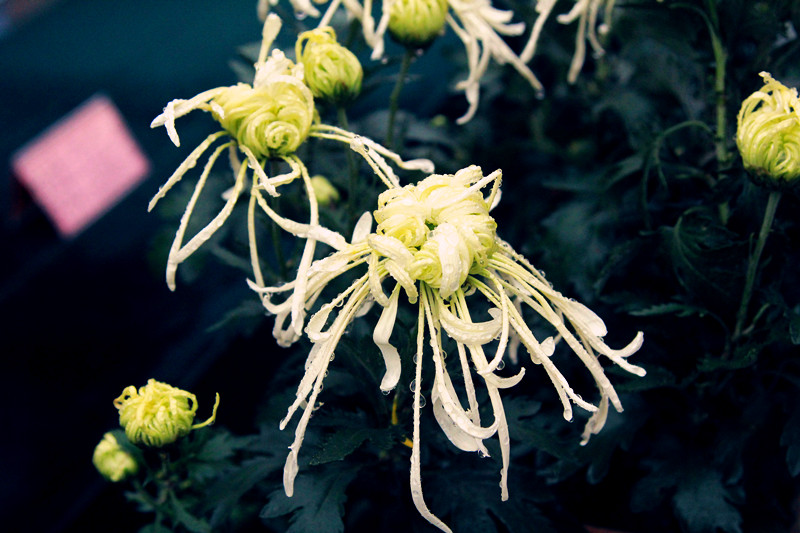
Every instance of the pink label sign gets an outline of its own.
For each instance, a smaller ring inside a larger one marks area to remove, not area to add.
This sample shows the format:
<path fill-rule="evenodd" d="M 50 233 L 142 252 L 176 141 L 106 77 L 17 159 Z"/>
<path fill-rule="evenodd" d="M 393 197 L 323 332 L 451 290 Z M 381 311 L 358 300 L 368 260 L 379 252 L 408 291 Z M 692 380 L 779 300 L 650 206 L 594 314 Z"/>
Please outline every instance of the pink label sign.
<path fill-rule="evenodd" d="M 46 213 L 62 236 L 73 236 L 97 219 L 147 176 L 151 165 L 132 136 L 119 112 L 111 100 L 103 95 L 95 95 L 15 153 L 12 159 L 12 168 L 16 176 Z"/>

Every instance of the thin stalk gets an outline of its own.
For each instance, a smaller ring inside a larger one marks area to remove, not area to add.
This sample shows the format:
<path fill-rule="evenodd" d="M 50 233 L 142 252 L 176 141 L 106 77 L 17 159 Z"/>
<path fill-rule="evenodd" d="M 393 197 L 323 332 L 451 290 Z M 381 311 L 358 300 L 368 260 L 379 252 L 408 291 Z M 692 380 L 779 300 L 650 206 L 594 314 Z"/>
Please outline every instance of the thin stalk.
<path fill-rule="evenodd" d="M 771 228 L 781 195 L 781 191 L 772 191 L 769 196 L 757 242 L 749 261 L 742 298 L 737 315 L 736 323 L 732 337 L 735 342 L 741 335 L 754 286 L 755 279 L 761 255 Z"/>
<path fill-rule="evenodd" d="M 353 219 L 356 211 L 355 198 L 356 200 L 358 181 L 358 170 L 355 162 L 354 155 L 352 150 L 347 150 L 346 155 L 349 172 L 348 195 L 348 211 Z M 339 125 L 343 130 L 350 131 L 348 118 L 344 106 L 339 106 L 337 110 Z"/>
<path fill-rule="evenodd" d="M 406 49 L 401 65 L 396 83 L 390 97 L 390 103 L 386 140 L 386 144 L 389 149 L 393 148 L 395 122 L 396 115 L 399 108 L 399 98 L 410 68 L 410 66 L 415 56 L 415 52 L 411 49 Z"/>

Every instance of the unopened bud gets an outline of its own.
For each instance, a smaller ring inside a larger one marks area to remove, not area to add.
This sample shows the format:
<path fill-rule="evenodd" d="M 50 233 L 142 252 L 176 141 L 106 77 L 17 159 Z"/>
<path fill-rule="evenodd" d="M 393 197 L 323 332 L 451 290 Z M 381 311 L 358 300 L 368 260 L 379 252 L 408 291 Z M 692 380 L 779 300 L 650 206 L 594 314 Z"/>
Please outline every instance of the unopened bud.
<path fill-rule="evenodd" d="M 116 435 L 112 432 L 107 432 L 94 451 L 92 460 L 94 465 L 100 474 L 111 482 L 119 482 L 137 473 L 139 468 L 138 462 L 131 452 L 121 446 Z"/>
<path fill-rule="evenodd" d="M 388 26 L 389 33 L 397 42 L 409 48 L 422 48 L 429 45 L 443 31 L 449 6 L 447 0 L 395 0 L 391 5 Z"/>
<path fill-rule="evenodd" d="M 316 98 L 339 105 L 343 105 L 350 102 L 360 94 L 363 75 L 362 67 L 357 57 L 349 50 L 337 42 L 333 28 L 327 26 L 304 32 L 300 34 L 296 43 L 296 54 L 298 63 L 302 63 L 304 67 L 304 81 Z"/>

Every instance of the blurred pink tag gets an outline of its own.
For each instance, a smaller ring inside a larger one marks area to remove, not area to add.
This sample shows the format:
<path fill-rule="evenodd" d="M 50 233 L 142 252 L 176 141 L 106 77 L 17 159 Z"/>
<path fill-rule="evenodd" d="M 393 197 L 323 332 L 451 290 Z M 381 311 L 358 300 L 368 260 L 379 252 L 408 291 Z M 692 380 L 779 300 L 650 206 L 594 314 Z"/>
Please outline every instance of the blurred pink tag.
<path fill-rule="evenodd" d="M 12 168 L 17 177 L 47 214 L 63 237 L 73 236 L 98 218 L 145 178 L 150 168 L 149 162 L 130 133 L 119 112 L 111 100 L 103 95 L 95 95 L 15 153 L 12 158 Z"/>

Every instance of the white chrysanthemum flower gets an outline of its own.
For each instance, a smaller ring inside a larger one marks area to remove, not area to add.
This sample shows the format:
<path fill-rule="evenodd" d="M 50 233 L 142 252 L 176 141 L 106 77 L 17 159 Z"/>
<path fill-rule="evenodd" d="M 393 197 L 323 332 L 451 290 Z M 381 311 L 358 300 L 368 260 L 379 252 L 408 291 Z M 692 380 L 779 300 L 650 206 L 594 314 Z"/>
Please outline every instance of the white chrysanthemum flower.
<path fill-rule="evenodd" d="M 337 249 L 345 244 L 345 239 L 338 234 L 320 226 L 317 201 L 308 171 L 295 152 L 308 137 L 324 138 L 352 145 L 372 167 L 381 169 L 380 175 L 387 187 L 398 187 L 398 179 L 386 162 L 387 157 L 401 168 L 432 172 L 433 166 L 429 160 L 402 161 L 398 155 L 372 141 L 336 127 L 315 123 L 316 111 L 312 92 L 304 82 L 303 65 L 292 62 L 278 49 L 268 52 L 282 25 L 280 18 L 273 13 L 266 17 L 263 29 L 262 42 L 252 86 L 244 83 L 205 91 L 188 100 L 174 100 L 165 107 L 164 112 L 153 120 L 151 127 L 165 126 L 171 140 L 178 147 L 180 142 L 175 126 L 176 119 L 196 109 L 208 111 L 223 129 L 208 136 L 184 161 L 150 201 L 149 211 L 219 139 L 226 139 L 213 150 L 206 163 L 182 218 L 169 254 L 166 272 L 167 284 L 172 291 L 175 287 L 175 276 L 178 265 L 189 257 L 221 227 L 230 215 L 245 186 L 249 168 L 252 174 L 248 220 L 252 264 L 257 282 L 262 280 L 255 243 L 254 214 L 256 205 L 260 206 L 281 228 L 307 240 L 299 268 L 298 278 L 304 279 L 313 258 L 316 242 L 321 241 Z M 185 244 L 183 240 L 190 218 L 212 168 L 222 153 L 227 148 L 235 177 L 234 185 L 225 195 L 226 203 L 216 217 Z M 309 201 L 310 220 L 307 225 L 282 218 L 271 209 L 264 198 L 263 191 L 278 197 L 277 187 L 302 178 Z M 268 177 L 264 168 L 270 158 L 283 160 L 291 168 L 289 173 Z M 244 165 L 239 159 L 239 152 L 244 156 Z"/>
<path fill-rule="evenodd" d="M 599 35 L 605 35 L 610 29 L 611 15 L 616 0 L 576 0 L 572 9 L 568 12 L 558 16 L 557 21 L 562 24 L 570 24 L 578 20 L 575 42 L 575 49 L 568 74 L 568 83 L 575 83 L 585 61 L 587 39 L 596 57 L 602 56 L 605 51 L 599 40 Z M 555 5 L 557 0 L 537 0 L 536 5 L 537 17 L 527 43 L 520 56 L 522 62 L 527 63 L 533 58 L 543 26 L 549 17 Z M 598 24 L 598 15 L 603 10 L 603 22 Z"/>
<path fill-rule="evenodd" d="M 457 83 L 456 89 L 464 91 L 469 105 L 468 111 L 456 121 L 460 124 L 468 122 L 475 115 L 479 102 L 480 82 L 492 59 L 499 64 L 511 64 L 540 95 L 543 91 L 542 84 L 526 64 L 505 42 L 501 36 L 519 36 L 525 31 L 525 23 L 511 23 L 514 13 L 509 10 L 500 10 L 493 7 L 490 0 L 446 0 L 450 11 L 445 20 L 464 44 L 469 72 L 467 78 Z M 374 0 L 363 0 L 362 4 L 357 0 L 332 0 L 320 20 L 319 27 L 329 25 L 334 13 L 343 5 L 349 17 L 360 21 L 365 40 L 372 49 L 372 60 L 384 57 L 384 38 L 390 27 L 390 17 L 395 0 L 382 0 L 380 18 L 376 21 L 372 14 Z M 296 10 L 303 16 L 319 17 L 319 12 L 311 6 L 297 10 L 298 0 L 291 0 Z"/>
<path fill-rule="evenodd" d="M 291 497 L 304 435 L 336 347 L 349 324 L 375 301 L 383 308 L 372 335 L 387 367 L 379 388 L 388 392 L 396 386 L 401 374 L 401 356 L 390 341 L 402 291 L 409 303 L 418 307 L 417 353 L 415 357 L 413 439 L 410 480 L 413 500 L 421 515 L 444 532 L 450 529 L 428 509 L 422 495 L 420 465 L 420 425 L 422 366 L 432 359 L 435 371 L 431 394 L 434 416 L 449 440 L 461 450 L 488 453 L 483 441 L 497 434 L 502 455 L 501 499 L 508 499 L 507 480 L 511 441 L 499 390 L 516 385 L 524 376 L 524 368 L 511 378 L 496 375 L 504 356 L 515 342 L 524 346 L 532 361 L 544 369 L 562 401 L 565 419 L 571 420 L 573 403 L 592 413 L 584 431 L 583 444 L 604 425 L 609 402 L 619 411 L 622 405 L 600 362 L 601 354 L 632 374 L 644 375 L 644 370 L 627 362 L 627 358 L 641 348 L 643 337 L 640 332 L 628 346 L 614 351 L 602 341 L 607 331 L 602 320 L 584 305 L 565 297 L 551 287 L 542 274 L 496 235 L 496 224 L 488 211 L 499 198 L 500 170 L 484 177 L 479 167 L 471 166 L 451 175 L 432 175 L 415 185 L 391 188 L 379 195 L 375 232 L 368 212 L 357 224 L 352 241 L 325 258 L 316 260 L 307 271 L 308 278 L 269 288 L 251 284 L 260 294 L 267 310 L 277 315 L 274 334 L 285 345 L 296 340 L 302 313 L 293 313 L 294 293 L 303 285 L 303 311 L 310 311 L 330 282 L 347 272 L 359 270 L 358 277 L 347 289 L 320 307 L 303 326 L 312 345 L 295 399 L 281 425 L 283 430 L 298 409 L 303 408 L 283 474 L 286 493 Z M 601 393 L 596 405 L 583 399 L 572 389 L 551 358 L 557 342 L 564 341 L 588 369 Z M 466 409 L 448 372 L 441 337 L 443 332 L 455 342 L 466 399 Z M 555 329 L 555 336 L 537 340 L 522 313 L 525 306 L 543 318 Z M 486 387 L 494 418 L 488 425 L 480 420 L 475 381 Z M 488 320 L 475 321 L 472 315 L 489 304 Z M 492 183 L 490 194 L 485 198 L 481 190 Z M 425 354 L 425 337 L 431 349 Z"/>

